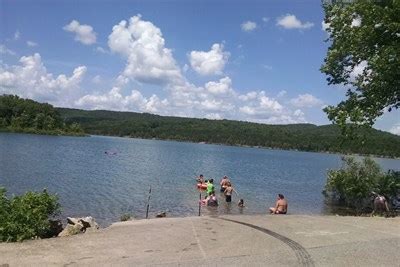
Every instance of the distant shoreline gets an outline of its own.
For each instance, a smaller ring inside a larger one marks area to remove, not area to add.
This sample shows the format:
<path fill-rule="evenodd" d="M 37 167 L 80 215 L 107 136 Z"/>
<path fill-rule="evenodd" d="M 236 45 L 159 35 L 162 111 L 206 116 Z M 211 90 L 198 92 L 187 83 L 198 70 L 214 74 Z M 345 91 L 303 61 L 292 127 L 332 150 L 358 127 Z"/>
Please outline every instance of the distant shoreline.
<path fill-rule="evenodd" d="M 274 147 L 254 146 L 235 144 L 214 143 L 210 142 L 196 142 L 188 140 L 163 139 L 157 138 L 134 137 L 128 136 L 107 135 L 101 134 L 90 134 L 86 133 L 82 134 L 72 133 L 62 133 L 51 131 L 42 131 L 38 132 L 34 130 L 29 129 L 21 131 L 17 131 L 8 129 L 0 128 L 0 132 L 8 133 L 21 134 L 47 135 L 52 136 L 64 136 L 83 137 L 98 136 L 111 137 L 126 138 L 147 140 L 168 141 L 183 143 L 185 143 L 215 145 L 232 147 L 253 148 L 272 150 L 277 150 L 297 152 L 320 153 L 328 154 L 332 154 L 340 156 L 348 156 L 367 157 L 371 157 L 383 159 L 389 159 L 400 160 L 400 157 L 395 157 L 382 155 L 368 154 L 364 154 L 352 153 L 346 154 L 339 152 L 305 150 L 285 148 Z"/>
<path fill-rule="evenodd" d="M 0 128 L 0 132 L 9 133 L 29 134 L 41 135 L 60 136 L 70 136 L 83 137 L 87 137 L 91 135 L 84 133 L 78 133 L 68 132 L 56 130 L 52 130 L 50 131 L 46 130 L 26 129 L 21 129 L 15 130 L 17 129 Z"/>
<path fill-rule="evenodd" d="M 352 153 L 346 154 L 339 152 L 319 151 L 305 150 L 293 149 L 287 148 L 289 149 L 279 148 L 258 146 L 254 146 L 235 144 L 214 143 L 208 142 L 196 142 L 188 140 L 163 139 L 155 138 L 134 137 L 128 136 L 122 136 L 98 134 L 89 134 L 89 136 L 100 136 L 109 137 L 128 138 L 135 139 L 150 140 L 165 141 L 169 141 L 183 143 L 201 144 L 210 145 L 215 145 L 233 147 L 251 148 L 273 150 L 278 150 L 296 152 L 320 153 L 328 154 L 332 154 L 340 156 L 351 156 L 366 157 L 370 157 L 386 159 L 391 159 L 400 160 L 400 157 L 394 157 L 381 155 L 369 154 L 364 154 Z"/>

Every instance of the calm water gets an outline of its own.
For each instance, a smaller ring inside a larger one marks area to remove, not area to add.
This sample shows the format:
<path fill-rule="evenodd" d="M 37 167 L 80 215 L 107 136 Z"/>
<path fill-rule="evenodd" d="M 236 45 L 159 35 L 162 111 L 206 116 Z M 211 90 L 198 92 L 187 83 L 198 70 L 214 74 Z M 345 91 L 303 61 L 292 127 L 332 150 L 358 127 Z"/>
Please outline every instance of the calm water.
<path fill-rule="evenodd" d="M 59 195 L 63 210 L 63 216 L 76 216 L 91 215 L 104 226 L 119 219 L 123 213 L 130 213 L 139 218 L 144 218 L 149 186 L 152 187 L 150 211 L 151 216 L 160 211 L 167 211 L 169 216 L 191 216 L 197 214 L 199 193 L 195 187 L 195 174 L 203 173 L 207 178 L 211 177 L 219 181 L 223 175 L 228 175 L 239 193 L 245 200 L 246 208 L 241 210 L 236 206 L 237 196 L 232 205 L 226 205 L 221 197 L 220 206 L 216 211 L 203 206 L 202 214 L 227 213 L 241 213 L 246 214 L 265 213 L 267 208 L 274 203 L 276 194 L 283 193 L 289 200 L 289 212 L 293 214 L 320 214 L 326 212 L 321 192 L 325 182 L 327 169 L 341 167 L 340 155 L 234 147 L 214 145 L 97 136 L 89 137 L 63 137 L 0 133 L 0 186 L 5 186 L 10 194 L 21 194 L 28 190 L 39 190 L 46 188 L 51 192 Z M 377 159 L 383 168 L 400 169 L 400 160 Z"/>

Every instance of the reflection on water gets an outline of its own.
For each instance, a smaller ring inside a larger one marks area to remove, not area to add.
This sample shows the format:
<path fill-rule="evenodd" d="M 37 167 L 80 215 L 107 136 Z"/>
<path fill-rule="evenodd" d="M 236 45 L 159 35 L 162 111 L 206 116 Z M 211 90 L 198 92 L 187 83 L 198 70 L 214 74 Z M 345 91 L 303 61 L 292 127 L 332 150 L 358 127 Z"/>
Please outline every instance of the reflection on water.
<path fill-rule="evenodd" d="M 150 217 L 161 211 L 167 211 L 167 216 L 192 216 L 198 214 L 199 192 L 196 187 L 195 175 L 203 173 L 207 179 L 214 178 L 217 185 L 224 174 L 228 175 L 239 194 L 245 201 L 246 207 L 241 209 L 237 206 L 238 196 L 234 196 L 229 205 L 218 192 L 219 208 L 201 207 L 202 214 L 215 216 L 221 213 L 234 214 L 255 214 L 266 213 L 268 207 L 274 204 L 277 193 L 283 193 L 289 201 L 289 214 L 320 214 L 326 212 L 321 192 L 326 180 L 326 170 L 341 167 L 340 155 L 247 148 L 200 144 L 97 136 L 89 137 L 63 137 L 0 133 L 0 186 L 5 186 L 11 194 L 21 194 L 29 190 L 41 190 L 45 188 L 58 194 L 63 208 L 63 216 L 78 216 L 91 215 L 104 225 L 118 220 L 123 213 L 130 213 L 139 218 L 144 218 L 150 185 L 152 189 L 150 204 Z M 399 168 L 400 160 L 379 159 L 378 162 L 385 168 Z"/>

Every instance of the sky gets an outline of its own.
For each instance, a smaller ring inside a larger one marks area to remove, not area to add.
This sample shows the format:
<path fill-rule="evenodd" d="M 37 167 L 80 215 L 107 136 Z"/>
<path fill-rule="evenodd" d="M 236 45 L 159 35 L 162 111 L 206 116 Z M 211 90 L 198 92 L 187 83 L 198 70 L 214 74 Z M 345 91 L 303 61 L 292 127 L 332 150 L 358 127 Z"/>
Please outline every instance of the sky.
<path fill-rule="evenodd" d="M 324 13 L 319 0 L 290 0 L 240 1 L 236 0 L 172 1 L 85 0 L 79 1 L 42 1 L 0 0 L 0 94 L 13 94 L 62 107 L 142 112 L 164 115 L 216 119 L 229 119 L 271 124 L 309 123 L 321 125 L 330 123 L 322 109 L 327 105 L 335 105 L 345 98 L 346 89 L 341 85 L 328 86 L 325 75 L 319 71 L 329 46 L 323 23 Z M 384 114 L 374 127 L 400 135 L 400 110 Z"/>

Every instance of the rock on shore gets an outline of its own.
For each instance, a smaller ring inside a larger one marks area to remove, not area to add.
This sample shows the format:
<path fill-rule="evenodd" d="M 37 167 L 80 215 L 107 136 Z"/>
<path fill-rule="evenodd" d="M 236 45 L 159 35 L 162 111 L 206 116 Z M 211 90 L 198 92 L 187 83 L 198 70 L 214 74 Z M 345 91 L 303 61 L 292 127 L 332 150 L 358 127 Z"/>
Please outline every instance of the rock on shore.
<path fill-rule="evenodd" d="M 99 226 L 92 217 L 88 216 L 89 217 L 75 218 L 71 217 L 67 217 L 67 225 L 61 233 L 59 233 L 58 237 L 62 237 L 69 236 L 82 233 L 95 231 L 99 229 Z"/>

